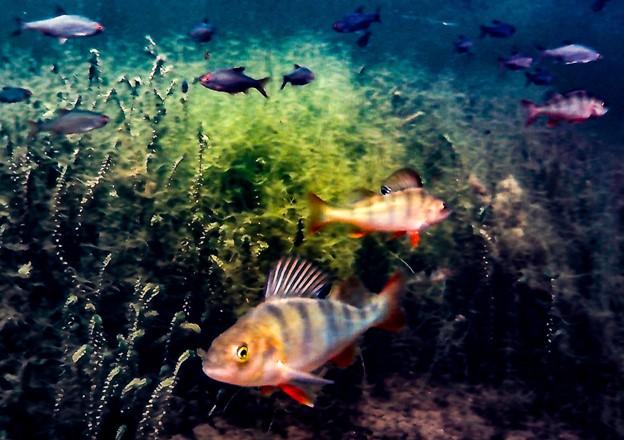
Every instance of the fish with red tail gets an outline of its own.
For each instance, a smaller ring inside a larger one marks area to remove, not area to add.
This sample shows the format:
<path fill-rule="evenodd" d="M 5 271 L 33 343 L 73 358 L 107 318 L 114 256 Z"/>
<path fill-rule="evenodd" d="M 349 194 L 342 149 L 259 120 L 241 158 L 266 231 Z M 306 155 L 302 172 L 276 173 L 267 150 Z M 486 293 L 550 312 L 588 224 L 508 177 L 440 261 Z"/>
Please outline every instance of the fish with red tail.
<path fill-rule="evenodd" d="M 245 387 L 260 387 L 262 393 L 267 394 L 279 389 L 301 404 L 314 407 L 314 398 L 309 386 L 329 384 L 333 382 L 320 376 L 317 371 L 330 361 L 342 368 L 353 363 L 358 338 L 370 328 L 375 327 L 397 332 L 404 326 L 404 317 L 399 303 L 405 284 L 405 276 L 398 272 L 391 277 L 379 295 L 372 295 L 360 286 L 353 287 L 351 282 L 333 291 L 325 300 L 317 297 L 327 283 L 327 277 L 309 262 L 297 257 L 288 257 L 280 260 L 269 274 L 265 290 L 265 300 L 244 315 L 233 325 L 213 341 L 207 353 L 201 352 L 203 373 L 218 381 Z"/>
<path fill-rule="evenodd" d="M 269 99 L 264 87 L 270 78 L 268 77 L 257 79 L 252 78 L 244 74 L 245 66 L 231 68 L 219 69 L 205 74 L 199 77 L 199 82 L 205 87 L 215 91 L 228 93 L 232 94 L 245 93 L 251 88 L 258 90 L 264 97 Z"/>
<path fill-rule="evenodd" d="M 607 113 L 608 109 L 602 100 L 589 96 L 586 91 L 580 90 L 567 93 L 566 95 L 556 94 L 543 104 L 538 105 L 528 100 L 522 100 L 521 103 L 527 112 L 526 127 L 532 124 L 541 116 L 545 116 L 548 118 L 546 123 L 547 127 L 552 128 L 556 127 L 560 122 L 579 123 L 594 118 L 602 117 Z"/>
<path fill-rule="evenodd" d="M 39 32 L 46 36 L 58 38 L 59 42 L 63 44 L 69 39 L 96 35 L 104 31 L 104 26 L 97 22 L 82 16 L 76 15 L 67 15 L 63 10 L 58 10 L 59 15 L 51 18 L 28 22 L 17 19 L 19 28 L 10 35 L 17 36 L 26 30 L 34 30 Z"/>
<path fill-rule="evenodd" d="M 314 233 L 329 224 L 336 223 L 342 223 L 354 226 L 357 230 L 350 236 L 358 238 L 373 232 L 389 232 L 397 236 L 408 235 L 414 248 L 419 244 L 421 231 L 446 219 L 450 213 L 445 203 L 441 200 L 429 194 L 423 187 L 421 178 L 416 171 L 405 167 L 395 172 L 386 179 L 381 187 L 381 195 L 367 190 L 358 190 L 361 196 L 360 200 L 348 207 L 335 207 L 322 200 L 314 193 L 309 194 L 309 199 L 311 212 L 310 221 L 310 231 Z"/>

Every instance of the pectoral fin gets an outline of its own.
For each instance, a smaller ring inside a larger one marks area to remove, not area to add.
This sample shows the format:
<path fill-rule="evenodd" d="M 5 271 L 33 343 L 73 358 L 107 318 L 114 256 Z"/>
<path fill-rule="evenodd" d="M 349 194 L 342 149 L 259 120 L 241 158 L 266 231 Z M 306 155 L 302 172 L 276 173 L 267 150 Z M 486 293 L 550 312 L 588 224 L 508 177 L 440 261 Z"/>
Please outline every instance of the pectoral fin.
<path fill-rule="evenodd" d="M 321 385 L 332 384 L 333 381 L 325 379 L 319 376 L 306 372 L 297 370 L 290 368 L 283 363 L 278 361 L 278 367 L 282 372 L 282 377 L 288 382 L 297 382 L 305 384 L 312 384 Z"/>

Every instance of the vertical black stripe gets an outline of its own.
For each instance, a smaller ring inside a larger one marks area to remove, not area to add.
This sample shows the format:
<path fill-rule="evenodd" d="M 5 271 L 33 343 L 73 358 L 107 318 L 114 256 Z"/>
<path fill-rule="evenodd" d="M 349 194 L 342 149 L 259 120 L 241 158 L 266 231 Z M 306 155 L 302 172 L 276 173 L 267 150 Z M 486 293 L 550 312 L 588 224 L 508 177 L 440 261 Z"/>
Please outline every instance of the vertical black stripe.
<path fill-rule="evenodd" d="M 312 333 L 312 325 L 309 314 L 307 304 L 302 302 L 297 301 L 297 302 L 292 303 L 292 308 L 293 306 L 301 319 L 302 334 L 302 338 L 301 343 L 304 347 L 311 347 L 313 334 Z"/>
<path fill-rule="evenodd" d="M 319 304 L 321 311 L 325 319 L 326 327 L 326 333 L 329 337 L 335 341 L 339 336 L 339 329 L 336 320 L 336 310 L 333 303 L 327 300 L 321 300 Z"/>
<path fill-rule="evenodd" d="M 343 323 L 344 329 L 344 333 L 345 335 L 349 335 L 353 333 L 353 318 L 351 310 L 351 306 L 350 306 L 346 304 L 341 304 L 342 308 L 342 312 L 344 324 Z"/>
<path fill-rule="evenodd" d="M 274 304 L 266 303 L 266 309 L 267 313 L 271 316 L 277 321 L 280 334 L 280 338 L 283 342 L 284 346 L 288 346 L 291 339 L 288 330 L 287 320 L 286 319 L 284 313 L 281 308 Z"/>

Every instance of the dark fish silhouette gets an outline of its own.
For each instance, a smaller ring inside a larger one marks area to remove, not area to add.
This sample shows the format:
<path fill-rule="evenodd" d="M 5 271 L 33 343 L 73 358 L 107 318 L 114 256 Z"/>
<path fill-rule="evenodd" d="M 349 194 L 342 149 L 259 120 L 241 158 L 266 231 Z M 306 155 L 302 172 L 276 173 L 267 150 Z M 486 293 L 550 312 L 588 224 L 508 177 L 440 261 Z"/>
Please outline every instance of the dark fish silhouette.
<path fill-rule="evenodd" d="M 61 44 L 65 43 L 70 38 L 76 38 L 95 35 L 100 33 L 104 30 L 104 26 L 99 23 L 78 15 L 68 15 L 62 14 L 52 18 L 29 22 L 25 22 L 19 18 L 17 19 L 19 28 L 10 35 L 15 36 L 19 36 L 23 30 L 33 30 L 38 31 L 47 36 L 58 38 Z"/>
<path fill-rule="evenodd" d="M 197 24 L 190 30 L 189 35 L 194 41 L 202 43 L 209 42 L 213 37 L 216 30 L 215 26 L 206 19 L 205 18 L 202 22 Z"/>
<path fill-rule="evenodd" d="M 369 28 L 372 23 L 376 22 L 381 23 L 380 8 L 377 8 L 376 13 L 364 13 L 364 6 L 359 7 L 353 12 L 345 16 L 340 20 L 336 21 L 333 25 L 333 29 L 337 32 L 342 33 L 351 33 L 365 30 Z"/>
<path fill-rule="evenodd" d="M 199 79 L 200 83 L 205 87 L 215 91 L 224 92 L 232 94 L 241 93 L 246 93 L 251 87 L 259 91 L 265 98 L 269 98 L 263 86 L 271 79 L 267 77 L 260 79 L 254 79 L 244 74 L 245 67 L 233 67 L 235 68 L 219 69 L 202 75 Z"/>
<path fill-rule="evenodd" d="M 526 85 L 533 84 L 540 86 L 551 85 L 554 81 L 555 77 L 549 72 L 541 68 L 537 68 L 534 72 L 525 72 L 526 79 Z"/>
<path fill-rule="evenodd" d="M 598 12 L 600 11 L 604 8 L 606 4 L 609 0 L 597 0 L 593 3 L 592 8 L 592 9 L 594 12 Z"/>
<path fill-rule="evenodd" d="M 473 46 L 473 42 L 467 37 L 463 35 L 459 35 L 457 39 L 454 42 L 454 47 L 456 52 L 461 54 L 466 53 L 472 53 L 471 50 Z"/>
<path fill-rule="evenodd" d="M 182 93 L 186 94 L 188 92 L 189 88 L 189 84 L 187 80 L 183 80 L 181 84 L 181 89 Z"/>
<path fill-rule="evenodd" d="M 280 90 L 284 89 L 287 83 L 289 83 L 294 86 L 300 86 L 305 85 L 311 82 L 315 79 L 315 74 L 311 70 L 306 67 L 301 66 L 297 64 L 294 64 L 294 70 L 291 72 L 283 76 L 283 81 Z"/>
<path fill-rule="evenodd" d="M 365 31 L 356 41 L 356 45 L 359 47 L 363 48 L 367 46 L 370 38 L 372 34 L 370 31 Z"/>
<path fill-rule="evenodd" d="M 101 113 L 83 110 L 65 110 L 63 109 L 58 111 L 58 117 L 47 121 L 29 121 L 30 129 L 29 137 L 31 138 L 41 131 L 47 131 L 59 134 L 64 134 L 85 133 L 104 126 L 109 122 L 109 117 Z"/>
<path fill-rule="evenodd" d="M 507 38 L 511 36 L 516 32 L 516 28 L 512 25 L 498 20 L 492 20 L 492 25 L 480 25 L 481 32 L 480 37 L 490 36 L 496 38 Z"/>
<path fill-rule="evenodd" d="M 0 92 L 0 103 L 15 103 L 20 102 L 26 100 L 32 96 L 32 92 L 27 89 L 16 87 L 4 86 Z"/>

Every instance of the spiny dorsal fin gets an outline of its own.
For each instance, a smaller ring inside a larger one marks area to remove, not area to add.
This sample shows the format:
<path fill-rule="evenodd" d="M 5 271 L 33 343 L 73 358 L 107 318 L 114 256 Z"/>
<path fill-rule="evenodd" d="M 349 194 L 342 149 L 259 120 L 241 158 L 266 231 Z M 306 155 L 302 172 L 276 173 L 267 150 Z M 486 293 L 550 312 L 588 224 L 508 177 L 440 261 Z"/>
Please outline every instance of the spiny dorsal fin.
<path fill-rule="evenodd" d="M 265 297 L 267 300 L 272 298 L 295 297 L 313 297 L 318 295 L 327 282 L 327 277 L 321 271 L 305 260 L 296 256 L 281 258 L 269 274 L 265 288 Z"/>
<path fill-rule="evenodd" d="M 369 190 L 365 188 L 356 188 L 356 189 L 352 191 L 349 197 L 349 202 L 354 203 L 356 203 L 363 200 L 375 195 L 377 194 L 373 191 Z"/>
<path fill-rule="evenodd" d="M 326 299 L 343 302 L 362 309 L 374 295 L 368 291 L 358 278 L 353 276 L 333 287 Z"/>
<path fill-rule="evenodd" d="M 54 9 L 55 14 L 58 16 L 65 15 L 67 15 L 66 11 L 62 6 L 58 5 L 56 5 Z"/>
<path fill-rule="evenodd" d="M 301 67 L 300 65 L 295 63 L 294 65 L 294 69 L 300 69 Z"/>
<path fill-rule="evenodd" d="M 415 170 L 408 168 L 403 168 L 396 171 L 384 180 L 381 187 L 381 194 L 385 195 L 394 192 L 403 190 L 409 188 L 420 188 L 423 186 L 421 178 Z"/>
<path fill-rule="evenodd" d="M 235 67 L 231 68 L 232 71 L 240 73 L 244 72 L 245 68 L 244 66 L 237 66 L 239 67 Z"/>
<path fill-rule="evenodd" d="M 357 7 L 354 12 L 357 13 L 362 14 L 364 11 L 364 7 L 363 5 L 358 7 Z"/>

